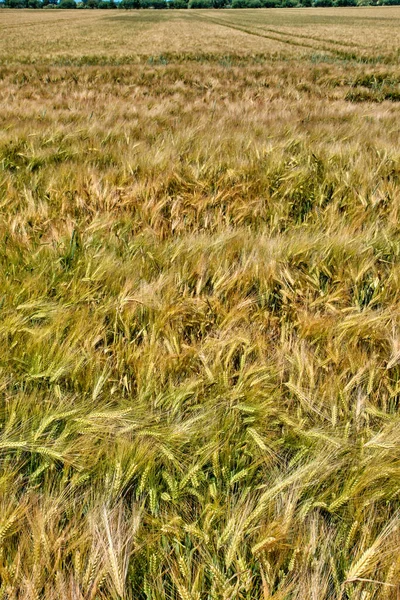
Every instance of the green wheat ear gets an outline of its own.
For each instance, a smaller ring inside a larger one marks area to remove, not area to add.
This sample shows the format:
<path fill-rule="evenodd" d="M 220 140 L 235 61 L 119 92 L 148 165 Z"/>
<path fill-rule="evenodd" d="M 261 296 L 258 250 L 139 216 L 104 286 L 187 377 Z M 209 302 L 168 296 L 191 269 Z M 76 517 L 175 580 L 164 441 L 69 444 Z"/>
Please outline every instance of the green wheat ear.
<path fill-rule="evenodd" d="M 400 9 L 394 5 L 362 6 L 367 0 L 298 0 L 213 0 L 172 0 L 166 10 L 145 10 L 143 6 L 166 7 L 164 0 L 123 0 L 117 12 L 109 1 L 90 0 L 72 11 L 73 0 L 34 9 L 42 0 L 6 0 L 0 8 L 0 555 L 0 600 L 397 600 L 400 571 L 399 496 L 400 288 L 398 107 L 400 88 L 397 44 Z M 228 10 L 194 10 L 198 4 L 233 7 Z"/>

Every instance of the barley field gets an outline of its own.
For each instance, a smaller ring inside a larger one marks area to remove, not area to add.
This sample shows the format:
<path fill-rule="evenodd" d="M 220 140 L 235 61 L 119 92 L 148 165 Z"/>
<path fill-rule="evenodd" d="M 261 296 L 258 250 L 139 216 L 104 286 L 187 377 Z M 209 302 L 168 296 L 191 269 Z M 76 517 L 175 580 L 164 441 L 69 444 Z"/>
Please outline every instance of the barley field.
<path fill-rule="evenodd" d="M 400 7 L 199 11 L 0 11 L 0 600 L 398 600 L 400 596 L 400 221 Z"/>

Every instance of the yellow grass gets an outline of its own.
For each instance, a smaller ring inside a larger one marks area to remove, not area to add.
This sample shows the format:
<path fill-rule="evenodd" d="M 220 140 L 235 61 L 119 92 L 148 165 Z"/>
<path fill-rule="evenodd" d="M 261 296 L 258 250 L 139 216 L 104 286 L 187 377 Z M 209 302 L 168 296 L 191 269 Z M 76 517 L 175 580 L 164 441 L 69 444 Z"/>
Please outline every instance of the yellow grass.
<path fill-rule="evenodd" d="M 283 58 L 307 56 L 311 53 L 323 53 L 330 57 L 346 58 L 346 52 L 359 58 L 397 65 L 400 40 L 400 9 L 396 7 L 380 7 L 378 12 L 374 7 L 338 9 L 274 9 L 266 11 L 252 10 L 229 10 L 216 12 L 211 10 L 169 11 L 81 11 L 77 14 L 70 11 L 22 11 L 2 10 L 0 25 L 0 55 L 2 63 L 17 62 L 54 63 L 62 57 L 79 59 L 94 55 L 110 60 L 132 60 L 145 56 L 169 53 L 190 54 L 224 53 L 244 55 L 265 53 Z"/>
<path fill-rule="evenodd" d="M 399 70 L 399 8 L 191 11 L 0 11 L 0 393 L 0 599 L 277 600 L 397 600 L 399 592 L 400 391 Z"/>

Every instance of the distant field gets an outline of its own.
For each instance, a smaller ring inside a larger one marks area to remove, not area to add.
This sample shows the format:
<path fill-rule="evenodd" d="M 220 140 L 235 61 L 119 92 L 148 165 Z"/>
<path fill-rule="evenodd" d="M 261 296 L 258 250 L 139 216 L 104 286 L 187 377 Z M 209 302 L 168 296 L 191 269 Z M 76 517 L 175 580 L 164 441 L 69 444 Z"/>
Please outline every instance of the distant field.
<path fill-rule="evenodd" d="M 400 7 L 399 8 L 289 9 L 198 11 L 122 11 L 0 10 L 0 600 L 398 600 L 400 596 L 400 413 Z"/>
<path fill-rule="evenodd" d="M 308 9 L 235 10 L 215 11 L 210 10 L 170 11 L 78 11 L 21 11 L 3 10 L 0 14 L 0 59 L 3 64 L 11 61 L 55 63 L 68 59 L 78 61 L 101 59 L 108 62 L 130 62 L 144 57 L 173 54 L 180 58 L 191 56 L 198 58 L 207 53 L 239 56 L 264 55 L 282 59 L 312 57 L 316 61 L 321 53 L 326 60 L 353 60 L 397 65 L 399 59 L 400 39 L 400 7 Z"/>

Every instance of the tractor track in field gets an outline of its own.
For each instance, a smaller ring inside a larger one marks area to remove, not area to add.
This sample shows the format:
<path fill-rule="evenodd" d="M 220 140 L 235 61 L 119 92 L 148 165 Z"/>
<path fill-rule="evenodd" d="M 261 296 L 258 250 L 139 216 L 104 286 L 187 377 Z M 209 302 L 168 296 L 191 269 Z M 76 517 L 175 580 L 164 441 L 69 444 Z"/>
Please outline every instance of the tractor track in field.
<path fill-rule="evenodd" d="M 253 30 L 247 27 L 242 27 L 227 21 L 220 20 L 203 15 L 196 14 L 196 17 L 208 22 L 215 24 L 261 38 L 268 39 L 289 45 L 316 51 L 321 51 L 332 55 L 342 60 L 351 60 L 359 62 L 371 62 L 367 57 L 363 58 L 353 53 L 325 46 L 317 46 L 296 40 L 291 39 L 287 35 L 276 30 L 266 30 L 278 35 L 273 35 Z M 294 34 L 292 37 L 299 37 Z M 277 37 L 280 36 L 287 36 L 285 37 Z"/>
<path fill-rule="evenodd" d="M 342 42 L 337 40 L 322 38 L 314 36 L 309 36 L 300 34 L 292 33 L 286 33 L 277 29 L 267 28 L 267 29 L 257 26 L 253 26 L 256 30 L 265 31 L 280 35 L 284 35 L 302 39 L 309 40 L 337 45 L 345 47 L 357 47 L 361 48 L 365 48 L 359 44 L 355 43 L 350 43 Z M 245 25 L 252 27 L 253 24 L 246 22 Z"/>

